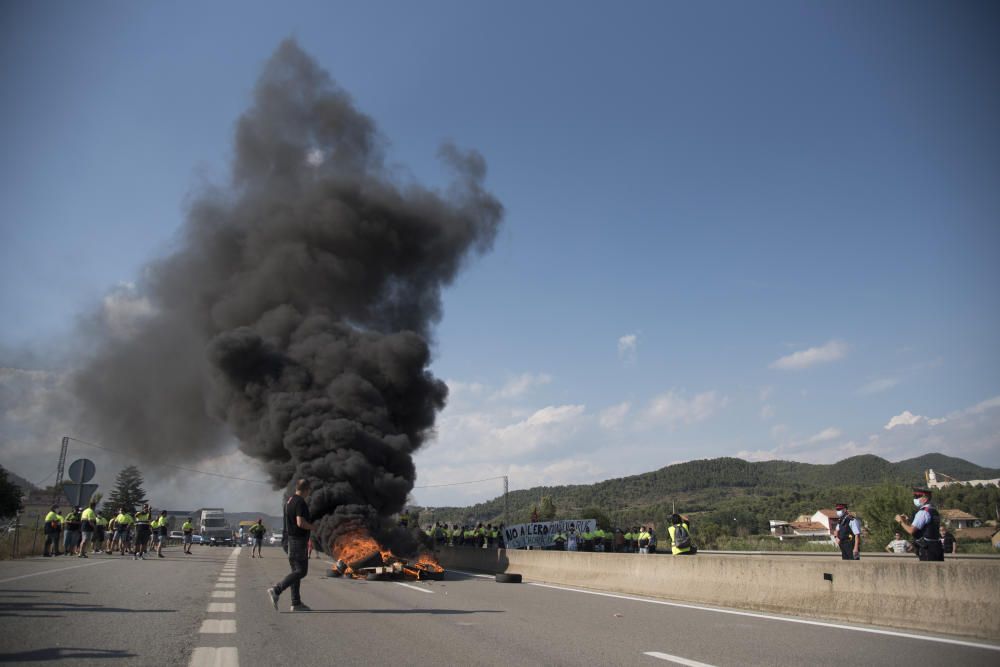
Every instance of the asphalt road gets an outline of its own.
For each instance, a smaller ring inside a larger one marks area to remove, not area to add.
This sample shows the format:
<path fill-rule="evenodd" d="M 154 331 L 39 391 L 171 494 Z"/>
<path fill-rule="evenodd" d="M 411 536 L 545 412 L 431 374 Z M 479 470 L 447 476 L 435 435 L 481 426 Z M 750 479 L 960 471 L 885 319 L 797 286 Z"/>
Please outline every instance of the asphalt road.
<path fill-rule="evenodd" d="M 864 665 L 916 660 L 923 665 L 1000 665 L 1000 645 L 946 637 L 924 640 L 905 632 L 765 615 L 529 583 L 500 585 L 488 577 L 449 572 L 446 581 L 419 583 L 373 582 L 327 578 L 325 561 L 312 559 L 310 575 L 303 583 L 303 599 L 314 611 L 291 614 L 287 592 L 276 612 L 263 591 L 287 572 L 287 562 L 279 548 L 264 548 L 265 559 L 250 559 L 248 550 L 195 547 L 194 556 L 183 556 L 178 547 L 165 550 L 169 557 L 138 562 L 118 557 L 32 559 L 0 563 L 0 662 L 20 664 L 113 665 L 372 665 L 513 665 L 667 664 L 729 666 L 770 665 Z"/>

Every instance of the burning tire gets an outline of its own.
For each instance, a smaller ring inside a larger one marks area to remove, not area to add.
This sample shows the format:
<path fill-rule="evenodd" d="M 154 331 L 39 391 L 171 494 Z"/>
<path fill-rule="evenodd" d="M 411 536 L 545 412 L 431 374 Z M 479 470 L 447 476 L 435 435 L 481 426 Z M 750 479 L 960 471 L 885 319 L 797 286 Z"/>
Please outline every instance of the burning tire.
<path fill-rule="evenodd" d="M 495 575 L 495 581 L 498 583 L 522 583 L 522 574 L 506 573 L 500 573 Z"/>
<path fill-rule="evenodd" d="M 366 575 L 366 581 L 385 581 L 389 579 L 389 575 L 382 573 L 370 573 Z"/>

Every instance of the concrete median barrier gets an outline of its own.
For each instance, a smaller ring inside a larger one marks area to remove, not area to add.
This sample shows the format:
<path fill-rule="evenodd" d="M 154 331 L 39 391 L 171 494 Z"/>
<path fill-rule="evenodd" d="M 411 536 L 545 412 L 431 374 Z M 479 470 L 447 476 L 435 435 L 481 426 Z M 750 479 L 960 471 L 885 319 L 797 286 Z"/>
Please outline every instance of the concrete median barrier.
<path fill-rule="evenodd" d="M 993 640 L 1000 639 L 1000 560 L 955 560 L 942 563 L 921 563 L 911 558 L 874 559 L 855 561 L 705 554 L 689 557 L 654 555 L 446 548 L 436 554 L 444 568 L 492 573 L 511 571 L 521 573 L 525 579 L 604 591 L 659 597 L 695 603 L 967 636 Z"/>

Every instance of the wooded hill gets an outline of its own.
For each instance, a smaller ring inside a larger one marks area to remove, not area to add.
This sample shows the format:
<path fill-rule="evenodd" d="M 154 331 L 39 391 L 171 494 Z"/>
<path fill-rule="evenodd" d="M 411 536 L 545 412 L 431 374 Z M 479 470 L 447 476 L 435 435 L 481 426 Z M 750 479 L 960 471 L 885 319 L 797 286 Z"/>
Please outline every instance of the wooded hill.
<path fill-rule="evenodd" d="M 541 487 L 515 491 L 509 494 L 508 520 L 512 523 L 527 520 L 543 498 L 549 498 L 557 517 L 604 515 L 613 525 L 630 525 L 648 522 L 664 522 L 674 506 L 680 513 L 699 515 L 699 523 L 717 523 L 726 534 L 754 534 L 766 532 L 768 519 L 793 520 L 801 514 L 811 514 L 821 508 L 831 508 L 837 501 L 859 506 L 866 498 L 868 490 L 886 482 L 904 486 L 924 484 L 924 472 L 928 467 L 958 479 L 983 479 L 1000 477 L 1000 470 L 985 468 L 962 459 L 933 453 L 894 463 L 873 455 L 860 455 L 832 464 L 811 464 L 788 461 L 748 462 L 734 457 L 699 460 L 668 466 L 651 472 L 584 485 Z M 500 496 L 489 501 L 468 507 L 445 507 L 429 508 L 421 513 L 421 521 L 440 520 L 455 523 L 499 522 L 503 518 L 504 498 Z M 974 507 L 984 519 L 994 518 L 989 494 L 982 499 L 969 501 L 984 507 Z M 969 511 L 973 505 L 954 501 L 948 506 Z M 956 496 L 950 490 L 940 496 Z"/>

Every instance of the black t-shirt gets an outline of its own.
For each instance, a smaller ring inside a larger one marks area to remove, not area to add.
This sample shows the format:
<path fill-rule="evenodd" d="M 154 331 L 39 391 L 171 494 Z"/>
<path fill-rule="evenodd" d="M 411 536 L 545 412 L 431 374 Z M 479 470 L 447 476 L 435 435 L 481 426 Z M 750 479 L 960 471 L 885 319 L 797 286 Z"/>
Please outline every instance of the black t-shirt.
<path fill-rule="evenodd" d="M 942 546 L 945 553 L 951 553 L 954 545 L 955 539 L 953 535 L 949 532 L 946 532 L 944 536 L 941 537 Z"/>
<path fill-rule="evenodd" d="M 292 495 L 286 504 L 285 513 L 286 527 L 289 538 L 308 538 L 310 534 L 309 530 L 300 528 L 297 524 L 296 517 L 301 516 L 306 522 L 311 521 L 308 505 L 302 497 L 297 495 Z"/>

